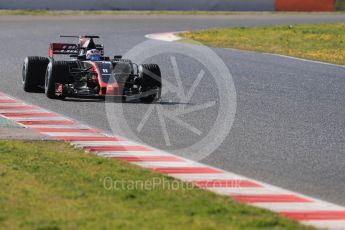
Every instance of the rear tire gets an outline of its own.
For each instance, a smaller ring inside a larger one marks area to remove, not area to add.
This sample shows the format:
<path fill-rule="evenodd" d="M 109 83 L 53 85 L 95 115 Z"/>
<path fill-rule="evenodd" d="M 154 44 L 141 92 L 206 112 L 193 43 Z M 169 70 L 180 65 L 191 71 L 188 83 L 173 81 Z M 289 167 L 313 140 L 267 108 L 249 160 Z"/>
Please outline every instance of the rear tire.
<path fill-rule="evenodd" d="M 45 82 L 45 75 L 48 63 L 49 63 L 49 59 L 44 57 L 32 56 L 30 57 L 26 57 L 23 65 L 22 72 L 23 90 L 26 92 L 40 92 L 42 91 L 40 87 L 40 86 L 44 86 Z"/>
<path fill-rule="evenodd" d="M 53 61 L 48 64 L 48 66 L 46 71 L 45 80 L 45 93 L 48 98 L 53 99 L 63 99 L 66 97 L 64 96 L 58 96 L 56 90 L 56 84 L 68 84 L 70 80 L 69 79 L 70 76 L 69 63 L 65 61 Z"/>
<path fill-rule="evenodd" d="M 142 79 L 141 80 L 141 84 L 142 92 L 145 93 L 149 92 L 153 90 L 158 90 L 158 92 L 151 95 L 147 96 L 140 97 L 140 101 L 144 102 L 145 103 L 151 103 L 156 101 L 160 99 L 161 95 L 161 90 L 162 86 L 161 79 L 161 72 L 159 66 L 156 64 L 144 64 L 139 66 L 139 71 Z"/>

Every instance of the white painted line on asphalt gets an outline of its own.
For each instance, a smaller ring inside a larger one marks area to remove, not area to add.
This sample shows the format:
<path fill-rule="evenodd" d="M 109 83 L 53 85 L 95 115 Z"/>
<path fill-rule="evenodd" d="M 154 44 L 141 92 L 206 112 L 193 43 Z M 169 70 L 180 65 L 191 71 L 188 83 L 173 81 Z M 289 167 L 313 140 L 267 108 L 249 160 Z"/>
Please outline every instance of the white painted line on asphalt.
<path fill-rule="evenodd" d="M 10 109 L 0 109 L 0 114 L 9 113 L 22 113 L 23 111 L 24 110 Z M 25 110 L 26 113 L 35 113 L 40 112 L 44 112 L 46 111 L 35 109 L 31 109 L 33 110 Z"/>
<path fill-rule="evenodd" d="M 316 201 L 312 203 L 295 203 L 292 205 L 288 203 L 254 203 L 253 205 L 261 208 L 268 209 L 275 212 L 290 211 L 298 211 L 302 210 L 306 211 L 321 210 L 327 211 L 326 210 L 332 211 L 337 210 L 344 210 L 344 207 L 320 201 Z"/>
<path fill-rule="evenodd" d="M 144 168 L 151 168 L 162 167 L 166 168 L 175 167 L 202 167 L 202 165 L 192 161 L 172 162 L 174 161 L 170 162 L 132 162 L 135 164 L 140 166 Z"/>
<path fill-rule="evenodd" d="M 39 124 L 30 124 L 22 125 L 25 127 L 34 129 L 45 128 L 82 128 L 86 126 L 80 126 L 82 125 L 75 123 L 77 124 L 57 124 L 59 125 L 53 124 L 43 124 L 45 125 Z"/>
<path fill-rule="evenodd" d="M 328 221 L 322 220 L 313 220 L 309 221 L 302 221 L 300 222 L 306 225 L 309 225 L 318 228 L 323 229 L 340 230 L 344 230 L 345 228 L 345 221 L 343 220 L 326 220 Z"/>
<path fill-rule="evenodd" d="M 184 181 L 201 181 L 206 180 L 210 181 L 217 180 L 233 180 L 248 179 L 239 175 L 227 172 L 228 173 L 212 174 L 192 174 L 194 175 L 186 174 L 180 174 L 176 175 L 176 179 L 177 178 Z"/>
<path fill-rule="evenodd" d="M 274 194 L 282 194 L 281 190 L 277 189 L 269 189 L 262 187 L 264 188 L 239 188 L 233 187 L 235 188 L 204 188 L 210 191 L 214 192 L 218 194 L 225 195 L 255 195 Z"/>
<path fill-rule="evenodd" d="M 137 145 L 133 142 L 127 141 L 92 141 L 84 142 L 72 141 L 71 144 L 79 147 L 94 146 L 115 146 L 119 145 L 124 146 L 130 146 Z"/>
<path fill-rule="evenodd" d="M 138 157 L 143 156 L 153 156 L 157 155 L 161 156 L 164 155 L 169 156 L 173 155 L 165 152 L 159 151 L 152 151 L 148 152 L 140 151 L 120 151 L 116 152 L 112 151 L 108 151 L 104 152 L 96 153 L 96 155 L 106 157 L 119 157 L 134 156 Z"/>
<path fill-rule="evenodd" d="M 24 117 L 6 117 L 9 118 L 15 121 L 21 121 L 25 120 L 30 121 L 46 121 L 53 120 L 58 121 L 56 120 L 63 121 L 70 121 L 65 118 L 59 116 L 49 117 L 43 117 L 37 116 L 39 117 L 26 116 L 22 116 Z"/>
<path fill-rule="evenodd" d="M 308 62 L 318 64 L 333 66 L 343 68 L 345 68 L 345 66 L 343 65 L 336 64 L 330 63 L 319 61 L 312 60 L 301 58 L 294 57 L 280 54 L 268 53 L 263 53 L 263 54 L 267 55 L 280 57 L 285 58 L 291 59 L 299 61 Z"/>
<path fill-rule="evenodd" d="M 91 133 L 75 132 L 41 132 L 41 133 L 46 135 L 55 137 L 66 136 L 66 137 L 69 136 L 77 136 L 94 137 L 98 137 L 105 136 L 99 133 Z"/>
<path fill-rule="evenodd" d="M 27 104 L 23 102 L 17 102 L 19 101 L 12 103 L 8 103 L 2 104 L 1 102 L 1 107 L 9 107 L 24 106 L 30 106 L 32 105 L 27 105 Z"/>

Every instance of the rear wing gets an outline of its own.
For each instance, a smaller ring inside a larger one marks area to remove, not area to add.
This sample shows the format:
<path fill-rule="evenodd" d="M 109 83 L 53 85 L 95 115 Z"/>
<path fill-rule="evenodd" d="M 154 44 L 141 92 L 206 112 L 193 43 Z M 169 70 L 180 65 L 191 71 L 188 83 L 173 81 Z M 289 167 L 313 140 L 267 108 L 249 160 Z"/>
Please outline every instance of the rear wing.
<path fill-rule="evenodd" d="M 74 44 L 62 43 L 51 43 L 49 47 L 49 57 L 52 58 L 53 58 L 54 54 L 69 55 L 77 55 L 78 53 L 79 48 L 78 45 Z"/>
<path fill-rule="evenodd" d="M 79 46 L 75 44 L 63 43 L 51 43 L 49 47 L 49 57 L 52 58 L 53 58 L 54 54 L 67 55 L 78 55 L 80 48 Z M 103 45 L 97 44 L 96 45 L 96 50 L 97 48 L 100 52 L 103 57 L 104 55 L 104 49 Z"/>

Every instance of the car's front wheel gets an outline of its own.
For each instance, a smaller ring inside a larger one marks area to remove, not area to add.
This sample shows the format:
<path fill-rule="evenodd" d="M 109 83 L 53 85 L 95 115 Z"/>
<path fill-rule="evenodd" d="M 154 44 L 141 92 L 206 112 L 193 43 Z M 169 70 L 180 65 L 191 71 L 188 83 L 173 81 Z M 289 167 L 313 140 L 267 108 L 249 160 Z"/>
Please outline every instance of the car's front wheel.
<path fill-rule="evenodd" d="M 64 61 L 53 61 L 48 64 L 45 77 L 45 93 L 48 98 L 53 99 L 64 99 L 64 95 L 58 95 L 57 88 L 57 84 L 64 84 L 65 82 L 65 78 L 69 76 L 69 69 L 68 65 L 69 64 Z"/>
<path fill-rule="evenodd" d="M 161 95 L 162 82 L 161 79 L 161 72 L 159 66 L 156 64 L 144 64 L 139 66 L 139 72 L 141 79 L 141 92 L 142 96 L 140 98 L 141 101 L 145 103 L 151 103 L 156 101 L 160 99 Z"/>
<path fill-rule="evenodd" d="M 48 58 L 35 56 L 30 56 L 32 57 L 26 57 L 22 68 L 22 74 L 23 90 L 27 92 L 40 92 L 41 90 L 40 86 L 43 86 L 45 82 L 44 81 L 45 74 L 49 60 Z"/>

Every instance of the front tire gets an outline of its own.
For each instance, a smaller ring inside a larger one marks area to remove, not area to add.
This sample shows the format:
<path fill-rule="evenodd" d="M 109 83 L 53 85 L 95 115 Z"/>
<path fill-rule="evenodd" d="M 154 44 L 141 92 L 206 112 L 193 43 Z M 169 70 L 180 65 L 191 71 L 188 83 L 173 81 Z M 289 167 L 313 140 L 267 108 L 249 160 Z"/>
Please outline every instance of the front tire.
<path fill-rule="evenodd" d="M 62 95 L 58 96 L 56 90 L 56 84 L 64 84 L 68 83 L 68 78 L 70 74 L 69 71 L 69 67 L 67 62 L 65 61 L 53 61 L 48 64 L 48 66 L 46 71 L 45 80 L 45 93 L 48 98 L 53 99 L 62 99 L 66 98 Z"/>
<path fill-rule="evenodd" d="M 162 86 L 161 79 L 161 72 L 159 66 L 156 64 L 144 64 L 139 66 L 139 70 L 141 77 L 141 90 L 143 94 L 149 94 L 151 95 L 140 97 L 140 101 L 144 102 L 145 103 L 152 103 L 160 99 L 161 95 L 161 90 Z M 152 90 L 153 91 L 158 91 L 156 92 L 151 94 Z"/>
<path fill-rule="evenodd" d="M 44 57 L 32 56 L 31 57 L 27 57 L 25 58 L 22 70 L 22 74 L 23 90 L 26 92 L 40 92 L 41 90 L 40 86 L 44 86 L 45 80 L 45 75 L 48 63 L 49 63 L 49 59 Z"/>

